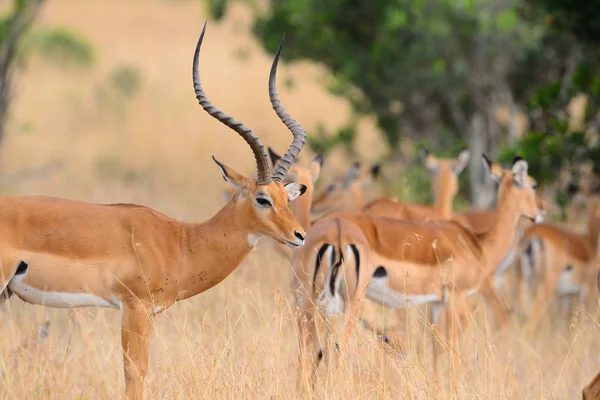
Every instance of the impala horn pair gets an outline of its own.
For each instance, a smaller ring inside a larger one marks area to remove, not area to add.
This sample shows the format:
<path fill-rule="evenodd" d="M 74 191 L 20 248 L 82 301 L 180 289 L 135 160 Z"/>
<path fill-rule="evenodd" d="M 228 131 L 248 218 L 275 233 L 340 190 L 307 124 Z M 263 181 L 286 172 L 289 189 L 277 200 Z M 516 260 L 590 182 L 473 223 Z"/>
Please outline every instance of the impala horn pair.
<path fill-rule="evenodd" d="M 281 120 L 293 134 L 293 139 L 292 143 L 277 165 L 274 172 L 271 172 L 271 168 L 265 148 L 258 137 L 247 127 L 242 123 L 237 121 L 232 117 L 224 113 L 212 105 L 205 94 L 201 84 L 198 65 L 200 50 L 203 40 L 207 23 L 205 23 L 196 47 L 193 62 L 193 83 L 196 96 L 202 108 L 213 117 L 238 133 L 248 144 L 253 151 L 257 166 L 257 185 L 266 185 L 273 181 L 281 183 L 306 142 L 306 134 L 302 126 L 285 111 L 279 100 L 276 88 L 276 75 L 279 58 L 285 39 L 285 34 L 275 54 L 269 77 L 269 95 L 273 108 Z"/>

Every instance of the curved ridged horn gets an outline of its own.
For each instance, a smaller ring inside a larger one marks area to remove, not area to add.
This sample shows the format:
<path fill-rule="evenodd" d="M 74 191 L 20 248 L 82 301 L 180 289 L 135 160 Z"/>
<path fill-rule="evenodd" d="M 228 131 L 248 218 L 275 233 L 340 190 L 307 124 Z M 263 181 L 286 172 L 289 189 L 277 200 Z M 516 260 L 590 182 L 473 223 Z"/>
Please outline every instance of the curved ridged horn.
<path fill-rule="evenodd" d="M 283 181 L 289 169 L 294 162 L 304 145 L 306 140 L 306 134 L 302 126 L 289 115 L 282 106 L 279 100 L 276 87 L 276 75 L 279 58 L 285 39 L 285 34 L 275 54 L 274 60 L 271 69 L 269 79 L 269 96 L 274 110 L 282 121 L 292 133 L 294 138 L 290 146 L 278 163 L 273 175 L 273 180 L 279 182 Z"/>
<path fill-rule="evenodd" d="M 206 112 L 216 119 L 235 131 L 245 140 L 253 151 L 257 166 L 257 183 L 260 185 L 265 185 L 272 181 L 271 170 L 266 150 L 258 137 L 248 128 L 242 123 L 224 113 L 211 104 L 203 90 L 200 79 L 199 70 L 198 66 L 200 50 L 203 40 L 207 23 L 205 23 L 196 47 L 193 62 L 193 83 L 196 96 L 200 104 Z"/>

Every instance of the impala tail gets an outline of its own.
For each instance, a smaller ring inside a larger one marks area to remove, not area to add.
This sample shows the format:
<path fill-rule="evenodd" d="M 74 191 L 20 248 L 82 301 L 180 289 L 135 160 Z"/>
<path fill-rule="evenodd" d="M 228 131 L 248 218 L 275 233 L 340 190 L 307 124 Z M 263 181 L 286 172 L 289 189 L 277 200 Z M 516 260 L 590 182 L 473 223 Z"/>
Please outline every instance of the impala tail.
<path fill-rule="evenodd" d="M 328 218 L 317 223 L 317 232 L 323 232 L 320 242 L 320 246 L 315 246 L 318 250 L 312 280 L 312 287 L 313 295 L 317 297 L 316 303 L 320 310 L 329 318 L 344 312 L 348 299 L 355 301 L 361 295 L 357 291 L 359 285 L 362 263 L 364 259 L 365 239 L 361 232 L 349 221 L 337 218 Z"/>

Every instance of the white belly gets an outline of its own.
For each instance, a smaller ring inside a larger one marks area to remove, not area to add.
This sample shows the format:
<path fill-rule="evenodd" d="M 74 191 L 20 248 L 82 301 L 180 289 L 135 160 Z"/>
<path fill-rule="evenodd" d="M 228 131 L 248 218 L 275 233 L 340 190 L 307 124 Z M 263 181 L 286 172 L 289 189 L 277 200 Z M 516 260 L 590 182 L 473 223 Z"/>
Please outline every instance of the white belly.
<path fill-rule="evenodd" d="M 91 294 L 81 293 L 66 293 L 43 291 L 28 285 L 23 282 L 26 274 L 15 276 L 10 282 L 9 287 L 12 291 L 24 300 L 31 303 L 52 307 L 59 308 L 94 307 L 102 307 L 119 308 L 118 304 L 111 303 L 100 297 Z"/>
<path fill-rule="evenodd" d="M 383 304 L 391 308 L 396 308 L 400 309 L 435 302 L 441 302 L 442 298 L 436 294 L 424 294 L 416 295 L 401 293 L 395 291 L 388 287 L 387 283 L 387 279 L 374 279 L 372 278 L 367 290 L 367 297 L 372 300 Z"/>

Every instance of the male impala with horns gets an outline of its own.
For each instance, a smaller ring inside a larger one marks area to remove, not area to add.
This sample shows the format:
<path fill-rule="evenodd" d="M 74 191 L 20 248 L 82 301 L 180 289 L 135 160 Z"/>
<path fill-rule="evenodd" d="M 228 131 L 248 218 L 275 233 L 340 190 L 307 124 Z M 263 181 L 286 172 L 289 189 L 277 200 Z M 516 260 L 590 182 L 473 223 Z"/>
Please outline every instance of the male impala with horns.
<path fill-rule="evenodd" d="M 215 159 L 225 181 L 237 188 L 235 195 L 208 221 L 201 223 L 180 222 L 145 206 L 129 204 L 103 205 L 43 196 L 0 197 L 0 290 L 6 298 L 13 294 L 30 303 L 65 308 L 96 306 L 113 308 L 121 311 L 126 396 L 130 399 L 142 399 L 147 368 L 152 316 L 162 312 L 176 302 L 203 292 L 222 281 L 243 261 L 261 236 L 268 236 L 291 247 L 301 246 L 304 242 L 305 232 L 291 213 L 288 203 L 304 193 L 304 187 L 295 183 L 284 184 L 282 179 L 304 145 L 306 135 L 301 126 L 288 115 L 279 102 L 275 86 L 277 64 L 281 47 L 277 51 L 269 78 L 269 93 L 274 110 L 293 134 L 293 142 L 272 173 L 264 146 L 249 128 L 212 106 L 200 83 L 198 63 L 200 49 L 206 28 L 206 23 L 194 52 L 193 79 L 196 97 L 206 112 L 238 133 L 250 146 L 257 163 L 257 178 L 245 177 Z"/>

